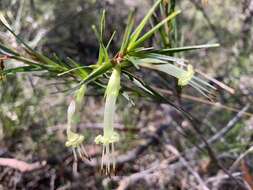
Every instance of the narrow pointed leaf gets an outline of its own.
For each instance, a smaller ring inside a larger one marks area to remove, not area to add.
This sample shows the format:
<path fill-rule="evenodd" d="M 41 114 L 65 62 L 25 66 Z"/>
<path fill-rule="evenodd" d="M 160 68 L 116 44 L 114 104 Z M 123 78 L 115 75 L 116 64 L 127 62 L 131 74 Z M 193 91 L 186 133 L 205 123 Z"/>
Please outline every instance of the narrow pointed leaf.
<path fill-rule="evenodd" d="M 121 47 L 120 52 L 121 54 L 125 54 L 127 49 L 127 47 L 129 43 L 130 37 L 134 24 L 134 16 L 135 12 L 133 11 L 131 11 L 128 17 L 127 25 L 125 31 Z"/>
<path fill-rule="evenodd" d="M 151 17 L 155 11 L 156 9 L 162 1 L 163 0 L 157 0 L 156 2 L 143 19 L 134 32 L 131 37 L 129 44 L 128 51 L 133 48 L 132 47 L 132 46 L 136 41 L 140 35 L 145 26 L 148 22 L 148 21 Z"/>
<path fill-rule="evenodd" d="M 107 11 L 103 10 L 102 15 L 100 21 L 100 37 L 102 40 L 104 32 L 105 28 L 105 16 L 106 12 Z"/>
<path fill-rule="evenodd" d="M 147 40 L 165 24 L 167 23 L 174 18 L 179 14 L 181 13 L 181 11 L 178 11 L 174 12 L 165 19 L 155 26 L 149 31 L 145 34 L 139 39 L 135 42 L 131 44 L 131 45 L 128 49 L 128 51 L 130 51 L 135 48 L 139 46 Z"/>
<path fill-rule="evenodd" d="M 106 62 L 109 58 L 109 56 L 106 48 L 103 42 L 103 40 L 97 30 L 96 26 L 93 25 L 92 28 L 99 42 L 99 47 L 100 45 L 99 52 L 99 56 L 97 64 L 100 65 L 104 62 Z"/>
<path fill-rule="evenodd" d="M 17 73 L 26 72 L 42 71 L 43 69 L 37 66 L 21 66 L 23 67 L 19 67 L 7 69 L 6 69 L 2 72 L 7 75 L 13 75 Z"/>
<path fill-rule="evenodd" d="M 73 69 L 78 70 L 80 75 L 81 75 L 82 79 L 83 78 L 87 77 L 89 72 L 88 69 L 90 70 L 87 66 L 83 66 L 72 59 L 70 58 L 68 58 L 68 61 L 75 66 Z"/>
<path fill-rule="evenodd" d="M 7 53 L 11 55 L 19 56 L 19 54 L 10 48 L 0 43 L 0 52 L 4 54 Z"/>
<path fill-rule="evenodd" d="M 204 49 L 213 48 L 220 47 L 220 44 L 207 44 L 203 45 L 189 46 L 188 46 L 176 48 L 171 48 L 167 49 L 159 50 L 156 52 L 165 53 L 174 53 L 186 51 L 196 50 L 200 49 Z"/>
<path fill-rule="evenodd" d="M 92 81 L 96 80 L 98 77 L 103 75 L 104 74 L 114 66 L 110 63 L 112 62 L 108 62 L 106 63 L 105 63 L 100 66 L 89 74 L 86 78 L 81 81 L 79 85 L 90 83 Z"/>
<path fill-rule="evenodd" d="M 177 62 L 179 63 L 183 62 L 187 62 L 187 60 L 180 58 L 169 56 L 161 54 L 153 53 L 146 53 L 145 56 L 149 58 L 159 59 L 161 60 L 173 62 Z"/>
<path fill-rule="evenodd" d="M 33 49 L 28 45 L 23 41 L 25 40 L 23 40 L 16 34 L 15 33 L 7 24 L 6 26 L 6 24 L 0 17 L 0 21 L 5 28 L 6 29 L 13 35 L 14 35 L 17 40 L 18 41 L 25 46 L 28 50 L 33 51 Z"/>
<path fill-rule="evenodd" d="M 116 32 L 117 31 L 114 31 L 110 38 L 110 39 L 107 44 L 106 46 L 106 50 L 108 50 L 109 46 L 110 48 L 111 43 L 113 40 L 115 36 Z"/>

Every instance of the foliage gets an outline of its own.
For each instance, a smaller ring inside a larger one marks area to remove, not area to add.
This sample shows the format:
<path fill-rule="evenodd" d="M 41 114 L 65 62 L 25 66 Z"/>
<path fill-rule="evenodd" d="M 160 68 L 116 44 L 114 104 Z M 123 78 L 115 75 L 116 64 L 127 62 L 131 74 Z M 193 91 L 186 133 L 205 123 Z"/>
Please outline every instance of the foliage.
<path fill-rule="evenodd" d="M 10 128 L 10 137 L 16 134 L 20 137 L 20 133 L 26 133 L 31 128 L 34 140 L 38 145 L 38 151 L 43 152 L 41 147 L 47 147 L 47 152 L 53 157 L 62 160 L 61 156 L 63 145 L 53 138 L 58 138 L 60 142 L 64 139 L 59 132 L 52 133 L 45 127 L 65 122 L 66 99 L 70 99 L 69 110 L 75 104 L 74 112 L 68 112 L 66 147 L 72 148 L 74 155 L 73 167 L 75 175 L 77 170 L 78 156 L 86 163 L 78 166 L 80 168 L 95 164 L 95 159 L 89 160 L 89 145 L 84 150 L 83 142 L 88 144 L 94 141 L 96 130 L 90 129 L 78 131 L 84 127 L 80 122 L 90 121 L 96 126 L 101 110 L 94 111 L 89 103 L 91 98 L 82 99 L 84 95 L 91 96 L 92 101 L 101 100 L 100 96 L 104 95 L 105 99 L 104 120 L 104 128 L 103 132 L 96 141 L 104 147 L 102 151 L 102 167 L 107 175 L 115 170 L 114 161 L 121 163 L 118 151 L 114 152 L 114 143 L 121 152 L 125 152 L 137 144 L 141 145 L 149 135 L 153 136 L 153 124 L 156 120 L 163 119 L 159 115 L 173 115 L 173 121 L 167 133 L 162 133 L 161 137 L 162 141 L 172 141 L 183 153 L 194 144 L 198 148 L 199 141 L 205 141 L 202 137 L 207 137 L 219 132 L 221 127 L 234 115 L 218 108 L 224 108 L 233 112 L 238 112 L 238 108 L 250 100 L 248 96 L 241 95 L 239 89 L 235 91 L 218 80 L 225 81 L 233 85 L 237 82 L 236 78 L 243 73 L 250 73 L 250 53 L 241 49 L 239 55 L 236 50 L 237 46 L 233 44 L 235 39 L 240 41 L 239 28 L 238 23 L 221 14 L 219 10 L 235 12 L 232 6 L 228 7 L 228 1 L 224 1 L 224 7 L 215 1 L 203 6 L 185 1 L 177 2 L 179 6 L 187 7 L 187 11 L 179 14 L 175 6 L 175 1 L 156 3 L 136 28 L 135 19 L 139 20 L 138 12 L 134 10 L 130 12 L 124 34 L 122 30 L 126 9 L 121 1 L 116 3 L 121 5 L 115 12 L 110 11 L 102 12 L 98 26 L 86 27 L 93 23 L 99 8 L 100 2 L 94 6 L 85 1 L 46 1 L 43 5 L 48 4 L 47 10 L 54 11 L 55 15 L 50 17 L 49 26 L 56 24 L 40 42 L 45 43 L 42 54 L 40 43 L 36 50 L 30 41 L 30 28 L 23 19 L 21 32 L 8 23 L 12 18 L 8 12 L 2 18 L 6 25 L 0 30 L 9 38 L 11 31 L 19 43 L 11 43 L 7 40 L 1 41 L 2 65 L 1 75 L 3 87 L 2 101 L 8 101 L 8 105 L 2 104 L 4 108 L 0 114 L 3 127 Z M 226 151 L 234 155 L 239 155 L 248 144 L 242 137 L 251 135 L 246 130 L 245 125 L 242 121 L 214 147 L 216 153 L 222 153 Z M 188 123 L 181 118 L 163 110 L 163 105 L 143 102 L 143 98 L 152 102 L 165 103 L 171 105 L 190 121 L 193 126 L 197 127 L 197 132 L 188 127 Z M 117 67 L 120 71 L 120 87 L 116 87 L 118 96 L 110 98 L 109 82 L 113 72 Z M 39 98 L 44 96 L 50 103 L 49 97 L 61 96 L 63 103 L 55 103 L 49 105 L 54 108 L 44 112 L 44 102 L 37 104 Z M 34 76 L 42 78 L 32 89 L 23 83 L 23 79 L 31 76 L 30 72 Z M 153 147 L 146 152 L 157 157 L 156 153 L 164 151 L 165 145 L 160 147 Z M 65 92 L 55 95 L 49 95 L 48 90 L 52 87 L 47 83 L 53 83 L 57 84 L 57 92 Z M 10 106 L 24 96 L 26 100 L 19 111 L 16 105 Z M 140 168 L 148 163 L 149 158 L 144 155 L 133 163 L 142 162 Z M 202 44 L 204 40 L 215 43 L 210 45 L 185 46 L 184 44 Z M 131 165 L 128 170 L 124 163 L 123 171 L 128 173 L 137 172 Z M 208 149 L 209 156 L 214 164 L 220 163 L 212 155 L 212 149 Z M 13 88 L 18 90 L 15 99 L 10 98 L 15 95 L 8 96 Z M 75 13 L 73 15 L 66 11 L 66 16 L 62 11 L 66 6 Z M 205 10 L 213 17 L 207 22 L 202 18 L 207 16 Z M 113 123 L 114 119 L 124 124 L 124 129 Z M 92 47 L 76 45 L 80 42 L 85 44 L 91 41 Z M 221 43 L 222 47 L 210 51 L 206 49 L 219 46 L 216 41 Z M 231 96 L 222 90 L 237 94 L 237 96 Z M 220 100 L 225 106 L 211 101 Z M 106 133 L 111 134 L 112 138 L 104 138 Z M 92 42 L 96 37 L 98 41 L 98 46 Z M 193 101 L 207 104 L 206 106 L 191 102 Z M 42 6 L 37 6 L 36 10 L 46 8 Z M 85 115 L 80 116 L 81 111 L 85 109 Z M 83 173 L 93 171 L 88 168 Z M 16 59 L 18 64 L 11 65 Z M 188 96 L 190 91 L 195 97 Z M 182 121 L 182 129 L 173 126 L 180 126 Z M 98 59 L 93 58 L 98 52 Z M 196 95 L 203 95 L 207 100 Z M 39 120 L 41 126 L 36 127 Z M 16 82 L 16 76 L 21 78 Z M 190 85 L 194 88 L 184 88 Z M 21 92 L 26 90 L 26 96 Z M 251 112 L 244 115 L 251 116 Z M 198 119 L 194 118 L 192 114 L 196 115 Z M 206 70 L 208 75 L 201 71 Z M 196 11 L 192 5 L 196 5 Z M 117 31 L 113 31 L 116 25 Z M 13 120 L 13 116 L 19 118 Z M 210 105 L 215 106 L 214 110 Z M 68 56 L 73 58 L 63 58 Z M 164 113 L 160 113 L 161 108 Z M 208 121 L 209 116 L 212 120 Z M 112 161 L 107 162 L 108 158 Z M 182 136 L 186 138 L 177 138 Z M 120 116 L 121 120 L 116 115 Z"/>
<path fill-rule="evenodd" d="M 93 29 L 100 45 L 99 56 L 97 64 L 87 66 L 83 66 L 71 59 L 65 62 L 55 55 L 54 55 L 53 59 L 35 51 L 28 45 L 17 35 L 13 32 L 4 16 L 1 14 L 1 21 L 4 27 L 15 36 L 18 41 L 24 46 L 27 55 L 22 55 L 14 50 L 2 44 L 1 45 L 1 52 L 8 59 L 14 59 L 24 62 L 27 66 L 16 67 L 2 70 L 2 75 L 6 76 L 15 74 L 19 72 L 30 72 L 47 71 L 48 77 L 64 77 L 70 79 L 70 81 L 79 81 L 78 85 L 73 88 L 76 89 L 85 85 L 90 84 L 104 88 L 104 81 L 106 77 L 106 73 L 110 71 L 115 66 L 119 67 L 122 72 L 130 81 L 144 92 L 148 96 L 154 99 L 159 100 L 167 100 L 149 85 L 147 85 L 135 76 L 132 71 L 127 70 L 129 67 L 134 66 L 138 69 L 143 67 L 164 72 L 178 79 L 178 85 L 183 86 L 189 84 L 199 91 L 199 92 L 208 98 L 211 91 L 207 88 L 217 89 L 204 80 L 194 75 L 194 71 L 191 65 L 186 65 L 184 60 L 169 56 L 167 55 L 180 51 L 186 51 L 203 48 L 216 47 L 218 45 L 205 45 L 188 47 L 159 49 L 151 47 L 144 47 L 143 44 L 162 28 L 173 20 L 181 11 L 175 11 L 169 12 L 168 16 L 150 29 L 150 30 L 142 34 L 144 28 L 154 13 L 157 8 L 161 5 L 162 1 L 158 0 L 149 11 L 134 31 L 133 29 L 134 23 L 134 14 L 130 13 L 121 47 L 118 53 L 112 58 L 110 58 L 108 50 L 114 35 L 114 33 L 108 43 L 104 45 L 104 31 L 106 27 L 105 20 L 105 12 L 103 12 L 100 21 L 99 30 L 93 25 Z M 186 113 L 181 109 L 174 104 L 168 101 L 171 105 L 181 112 Z M 113 92 L 112 88 L 109 88 L 110 83 L 109 82 L 106 93 L 106 94 Z M 124 84 L 122 85 L 121 94 L 125 93 Z M 110 117 L 106 111 L 105 113 L 105 118 Z M 109 104 L 105 106 L 113 107 L 113 105 Z M 187 67 L 187 72 L 182 68 Z M 107 174 L 111 169 L 106 169 Z M 82 136 L 81 144 L 84 138 Z M 105 129 L 107 128 L 105 123 Z"/>

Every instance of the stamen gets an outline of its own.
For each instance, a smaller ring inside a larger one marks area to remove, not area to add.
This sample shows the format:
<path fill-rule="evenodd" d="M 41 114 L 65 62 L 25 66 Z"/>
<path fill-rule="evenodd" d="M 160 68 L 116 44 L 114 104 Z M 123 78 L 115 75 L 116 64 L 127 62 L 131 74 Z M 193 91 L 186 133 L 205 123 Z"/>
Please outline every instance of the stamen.
<path fill-rule="evenodd" d="M 106 159 L 107 165 L 106 176 L 109 172 L 110 174 L 110 159 L 109 161 L 110 154 L 109 145 L 110 144 L 106 145 L 106 152 L 107 150 L 106 155 Z"/>
<path fill-rule="evenodd" d="M 73 153 L 74 157 L 73 168 L 73 173 L 74 175 L 78 175 L 77 169 L 78 165 L 77 155 L 75 149 L 76 148 L 72 148 Z"/>
<path fill-rule="evenodd" d="M 80 147 L 78 147 L 77 150 L 80 157 L 83 162 L 85 160 L 85 156 L 82 151 Z"/>
<path fill-rule="evenodd" d="M 82 143 L 81 145 L 81 149 L 85 156 L 85 158 L 87 158 L 90 162 L 91 160 L 91 159 L 87 152 L 86 151 Z"/>
<path fill-rule="evenodd" d="M 115 155 L 114 148 L 114 143 L 111 144 L 112 148 L 112 156 L 113 168 L 113 172 L 115 175 L 116 167 L 116 161 L 115 157 L 114 153 Z"/>
<path fill-rule="evenodd" d="M 101 172 L 103 170 L 104 162 L 104 160 L 106 152 L 105 146 L 103 146 L 102 154 L 101 167 Z"/>
<path fill-rule="evenodd" d="M 75 149 L 76 148 L 72 148 L 73 153 L 74 157 L 74 161 L 77 161 L 77 155 Z"/>

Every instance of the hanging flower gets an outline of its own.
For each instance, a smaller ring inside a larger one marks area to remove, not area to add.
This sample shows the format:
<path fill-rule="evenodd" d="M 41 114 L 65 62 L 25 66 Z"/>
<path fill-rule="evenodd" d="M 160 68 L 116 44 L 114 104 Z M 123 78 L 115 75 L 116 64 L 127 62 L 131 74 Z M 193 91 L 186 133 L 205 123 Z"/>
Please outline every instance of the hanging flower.
<path fill-rule="evenodd" d="M 86 87 L 82 86 L 77 93 L 75 99 L 72 100 L 69 105 L 67 113 L 67 132 L 66 130 L 67 136 L 67 140 L 65 144 L 66 147 L 71 147 L 73 152 L 74 157 L 73 170 L 74 173 L 77 173 L 77 166 L 78 156 L 83 160 L 87 159 L 90 160 L 90 158 L 85 149 L 83 145 L 84 137 L 84 136 L 75 132 L 73 132 L 71 128 L 73 123 L 73 119 L 76 111 L 76 103 L 78 103 L 80 105 L 83 99 L 85 88 Z"/>
<path fill-rule="evenodd" d="M 106 100 L 104 114 L 104 118 L 103 137 L 102 135 L 98 135 L 95 139 L 95 143 L 98 144 L 102 144 L 103 146 L 102 156 L 101 167 L 101 171 L 104 171 L 106 175 L 108 175 L 113 171 L 114 173 L 116 169 L 116 164 L 114 148 L 114 143 L 118 142 L 120 137 L 118 133 L 114 131 L 114 127 L 113 126 L 115 113 L 116 105 L 116 101 L 119 93 L 120 87 L 120 76 L 121 72 L 119 67 L 115 68 L 114 68 L 111 76 L 109 80 L 105 95 L 106 96 Z M 112 166 L 112 171 L 111 169 L 111 164 Z"/>
<path fill-rule="evenodd" d="M 170 63 L 160 59 L 149 58 L 147 59 L 141 59 L 137 60 L 137 61 L 133 59 L 128 59 L 132 62 L 134 61 L 138 66 L 145 67 L 153 70 L 157 70 L 165 73 L 174 77 L 178 79 L 178 84 L 179 86 L 183 86 L 190 85 L 200 93 L 206 97 L 212 99 L 212 90 L 216 90 L 216 88 L 205 80 L 197 76 L 194 76 L 195 72 L 193 66 L 189 64 L 188 65 L 184 64 L 181 64 L 180 61 L 177 62 L 179 66 Z M 186 71 L 182 66 L 186 67 Z"/>

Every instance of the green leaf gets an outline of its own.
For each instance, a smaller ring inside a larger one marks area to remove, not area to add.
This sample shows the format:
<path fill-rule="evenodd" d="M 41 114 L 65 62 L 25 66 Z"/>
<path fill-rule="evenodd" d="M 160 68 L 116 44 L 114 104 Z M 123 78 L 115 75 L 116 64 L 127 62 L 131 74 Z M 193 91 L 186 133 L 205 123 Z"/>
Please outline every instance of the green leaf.
<path fill-rule="evenodd" d="M 135 61 L 137 61 L 137 58 L 132 56 L 127 56 L 127 60 L 134 65 L 136 69 L 140 69 L 140 68 L 138 64 L 139 63 Z"/>
<path fill-rule="evenodd" d="M 48 65 L 42 64 L 38 62 L 21 56 L 12 56 L 11 58 L 19 61 L 23 61 L 22 62 L 31 66 L 38 66 L 46 70 L 48 70 Z"/>
<path fill-rule="evenodd" d="M 57 63 L 57 64 L 65 69 L 69 69 L 71 67 L 67 62 L 63 62 L 55 53 L 53 53 L 52 60 Z"/>
<path fill-rule="evenodd" d="M 28 49 L 28 50 L 33 51 L 33 49 L 28 45 L 16 34 L 15 33 L 7 24 L 8 23 L 5 23 L 2 19 L 1 17 L 0 20 L 0 21 L 5 28 L 6 29 L 13 35 L 14 35 L 16 39 Z"/>
<path fill-rule="evenodd" d="M 159 23 L 146 33 L 139 39 L 135 42 L 130 45 L 129 44 L 128 51 L 130 51 L 139 46 L 147 40 L 165 24 L 167 23 L 174 18 L 179 14 L 182 12 L 180 11 L 175 11 L 162 21 Z"/>
<path fill-rule="evenodd" d="M 103 75 L 104 74 L 113 67 L 112 63 L 111 62 L 108 62 L 104 63 L 97 68 L 92 71 L 86 78 L 81 81 L 79 85 L 86 84 L 87 84 L 97 79 L 98 77 Z"/>
<path fill-rule="evenodd" d="M 176 48 L 172 48 L 159 50 L 155 50 L 155 52 L 164 53 L 169 53 L 167 54 L 174 53 L 185 51 L 189 51 L 193 50 L 204 49 L 213 48 L 220 47 L 220 44 L 204 44 L 206 45 L 202 45 L 188 46 Z"/>
<path fill-rule="evenodd" d="M 143 19 L 136 29 L 133 33 L 130 39 L 129 45 L 127 51 L 128 49 L 128 51 L 132 49 L 132 46 L 136 41 L 140 35 L 145 26 L 148 22 L 148 21 L 151 17 L 155 11 L 156 9 L 162 1 L 163 0 L 157 0 L 156 2 Z"/>
<path fill-rule="evenodd" d="M 72 70 L 78 70 L 79 75 L 83 78 L 86 78 L 88 76 L 90 68 L 88 67 L 90 66 L 83 66 L 79 63 L 78 63 L 72 59 L 70 58 L 68 58 L 68 61 L 75 66 L 74 67 L 74 68 L 70 70 L 74 71 Z"/>
<path fill-rule="evenodd" d="M 145 64 L 165 64 L 168 62 L 159 59 L 149 58 L 144 58 L 132 57 L 130 56 L 126 58 L 132 63 L 132 64 L 138 68 L 139 68 L 140 65 Z"/>
<path fill-rule="evenodd" d="M 127 25 L 125 31 L 122 43 L 120 50 L 120 53 L 124 55 L 126 53 L 128 44 L 129 44 L 129 42 L 132 30 L 133 30 L 134 22 L 134 20 L 135 10 L 133 11 L 131 11 L 128 17 Z"/>
<path fill-rule="evenodd" d="M 154 95 L 152 91 L 151 92 L 148 86 L 144 84 L 144 82 L 139 79 L 129 72 L 124 70 L 125 71 L 122 71 L 124 74 L 128 76 L 128 77 L 133 83 L 135 85 L 139 88 L 141 89 L 146 93 L 152 96 Z"/>
<path fill-rule="evenodd" d="M 10 48 L 9 48 L 6 46 L 0 43 L 0 49 L 1 53 L 5 54 L 6 53 L 17 56 L 19 56 L 19 54 Z"/>
<path fill-rule="evenodd" d="M 13 75 L 17 73 L 24 72 L 31 72 L 38 71 L 42 71 L 43 69 L 37 66 L 21 66 L 23 67 L 19 67 L 7 69 L 6 69 L 2 72 L 7 75 Z"/>
<path fill-rule="evenodd" d="M 35 51 L 28 45 L 16 34 L 14 34 L 16 33 L 0 19 L 1 22 L 6 29 L 14 35 L 17 40 L 27 48 L 28 49 L 26 49 L 28 53 L 37 58 L 40 62 L 48 64 L 47 66 L 48 68 L 50 64 L 51 67 L 56 67 L 59 65 L 47 57 L 39 53 L 38 53 Z M 30 64 L 34 62 L 32 61 L 31 61 Z M 18 57 L 17 55 L 16 57 Z"/>
<path fill-rule="evenodd" d="M 76 67 L 72 69 L 66 71 L 58 74 L 57 76 L 61 76 L 65 75 L 74 71 L 78 71 L 76 70 L 80 71 L 82 77 L 85 78 L 88 74 L 82 69 L 86 68 L 89 68 L 89 66 L 79 66 L 81 67 Z"/>
<path fill-rule="evenodd" d="M 103 42 L 103 40 L 97 30 L 96 26 L 94 25 L 93 24 L 92 28 L 99 42 L 100 47 L 99 50 L 99 56 L 97 64 L 100 65 L 104 62 L 108 61 L 109 59 L 109 57 L 107 49 L 105 46 Z"/>
<path fill-rule="evenodd" d="M 183 62 L 187 62 L 187 61 L 181 58 L 174 57 L 161 54 L 155 53 L 147 53 L 145 54 L 144 55 L 144 56 L 150 58 L 163 60 L 169 62 L 167 61 L 171 62 L 175 62 L 179 63 Z"/>
<path fill-rule="evenodd" d="M 113 41 L 114 37 L 115 37 L 116 31 L 114 31 L 110 38 L 110 39 L 107 44 L 106 46 L 106 50 L 108 50 L 109 46 L 110 46 L 112 41 Z"/>
<path fill-rule="evenodd" d="M 34 51 L 32 52 L 30 52 L 30 54 L 37 58 L 39 62 L 41 62 L 45 64 L 49 67 L 54 68 L 56 69 L 60 67 L 59 64 L 54 61 L 46 56 L 44 56 L 44 55 Z"/>
<path fill-rule="evenodd" d="M 100 37 L 102 40 L 103 36 L 105 29 L 105 16 L 106 12 L 107 11 L 103 10 L 102 15 L 100 21 Z"/>

